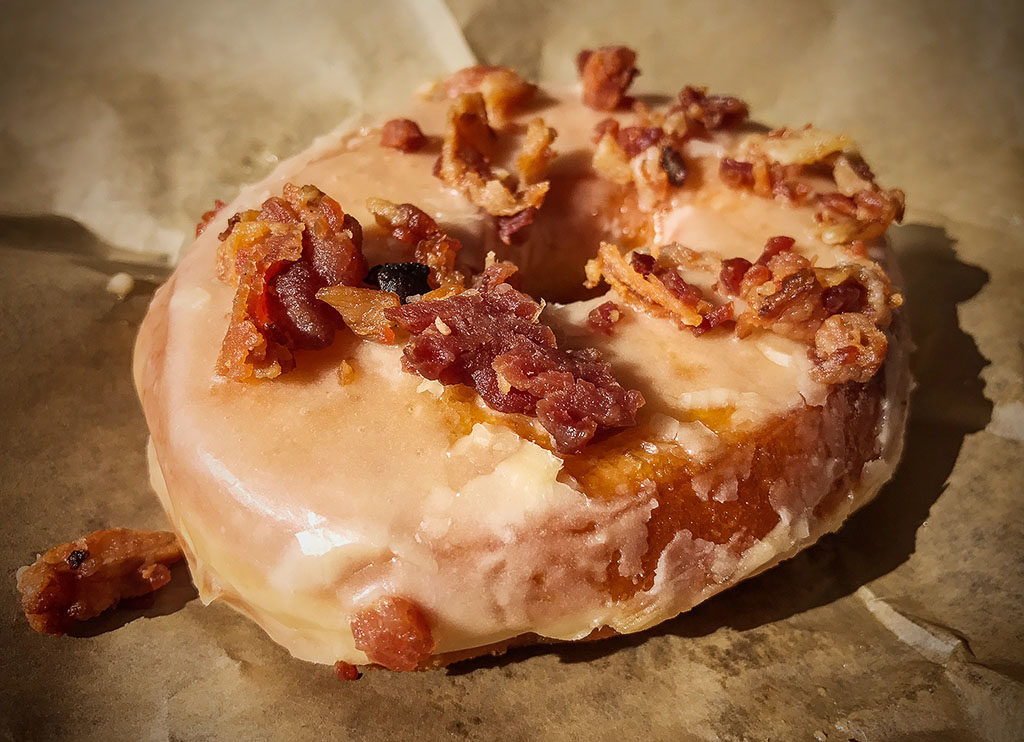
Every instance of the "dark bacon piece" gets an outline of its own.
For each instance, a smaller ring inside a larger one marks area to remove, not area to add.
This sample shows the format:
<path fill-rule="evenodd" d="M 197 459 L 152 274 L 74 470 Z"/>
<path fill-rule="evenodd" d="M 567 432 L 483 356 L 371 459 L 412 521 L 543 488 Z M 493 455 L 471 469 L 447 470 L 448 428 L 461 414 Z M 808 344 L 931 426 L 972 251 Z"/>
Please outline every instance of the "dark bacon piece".
<path fill-rule="evenodd" d="M 633 158 L 648 148 L 658 144 L 661 140 L 664 134 L 663 130 L 659 127 L 649 127 L 632 126 L 619 129 L 616 135 L 616 140 L 629 159 Z"/>
<path fill-rule="evenodd" d="M 370 606 L 355 613 L 350 622 L 356 648 L 364 652 L 370 661 L 385 668 L 396 671 L 412 671 L 433 654 L 435 644 L 429 624 L 422 612 L 413 602 L 401 597 L 388 596 L 379 599 Z"/>
<path fill-rule="evenodd" d="M 754 175 L 754 168 L 752 163 L 740 161 L 730 158 L 723 158 L 720 164 L 719 171 L 720 178 L 727 186 L 737 189 L 748 189 L 753 187 L 755 182 Z"/>
<path fill-rule="evenodd" d="M 147 594 L 166 585 L 171 579 L 170 566 L 183 557 L 174 533 L 115 529 L 94 532 L 75 541 L 54 547 L 38 557 L 34 564 L 19 571 L 17 581 L 22 606 L 31 627 L 39 633 L 63 634 L 77 621 L 83 621 L 97 616 L 123 599 Z"/>
<path fill-rule="evenodd" d="M 407 153 L 416 151 L 425 145 L 426 139 L 416 122 L 405 118 L 396 118 L 386 122 L 381 131 L 381 146 L 395 149 Z"/>
<path fill-rule="evenodd" d="M 660 165 L 665 172 L 670 185 L 678 187 L 683 185 L 685 181 L 687 173 L 684 160 L 679 151 L 670 146 L 665 146 L 662 150 L 660 160 Z"/>
<path fill-rule="evenodd" d="M 587 324 L 594 329 L 606 335 L 611 335 L 613 327 L 622 317 L 621 311 L 617 304 L 611 301 L 606 301 L 589 312 L 588 315 Z"/>
<path fill-rule="evenodd" d="M 592 50 L 582 50 L 577 57 L 577 68 L 583 84 L 582 96 L 584 104 L 596 110 L 611 111 L 623 104 L 626 99 L 625 92 L 639 72 L 635 66 L 636 52 L 624 46 L 607 46 Z"/>
<path fill-rule="evenodd" d="M 721 305 L 705 313 L 701 324 L 690 329 L 696 337 L 712 330 L 717 327 L 731 322 L 734 317 L 734 307 L 732 302 Z"/>
<path fill-rule="evenodd" d="M 775 236 L 768 239 L 764 249 L 756 262 L 761 265 L 768 265 L 770 260 L 780 253 L 791 250 L 795 243 L 795 239 L 787 236 Z"/>
<path fill-rule="evenodd" d="M 747 105 L 741 100 L 735 97 L 718 95 L 708 95 L 705 87 L 686 86 L 679 94 L 679 108 L 689 121 L 697 122 L 708 131 L 734 127 L 745 121 L 749 113 Z"/>
<path fill-rule="evenodd" d="M 501 241 L 507 245 L 511 244 L 513 235 L 533 223 L 538 211 L 536 207 L 530 207 L 511 216 L 499 216 L 495 218 L 497 226 L 498 235 Z"/>
<path fill-rule="evenodd" d="M 741 257 L 737 257 L 723 260 L 719 280 L 720 285 L 725 292 L 737 296 L 740 292 L 741 281 L 747 272 L 751 267 L 751 262 Z"/>
<path fill-rule="evenodd" d="M 597 144 L 606 133 L 610 133 L 614 137 L 618 136 L 620 128 L 619 122 L 612 118 L 606 118 L 597 123 L 594 128 L 594 132 L 592 136 L 592 143 Z"/>
<path fill-rule="evenodd" d="M 646 277 L 654 271 L 657 262 L 654 256 L 645 253 L 635 252 L 630 257 L 630 267 L 637 273 L 642 276 Z"/>
<path fill-rule="evenodd" d="M 537 320 L 542 308 L 530 298 L 503 282 L 495 286 L 443 299 L 406 305 L 388 313 L 396 322 L 414 336 L 405 349 L 405 365 L 422 376 L 446 384 L 464 384 L 476 390 L 488 406 L 501 412 L 534 415 L 551 436 L 555 448 L 562 452 L 578 452 L 600 430 L 632 426 L 643 399 L 639 392 L 625 390 L 612 376 L 609 368 L 594 349 L 560 350 L 551 329 Z"/>
<path fill-rule="evenodd" d="M 195 234 L 197 238 L 217 215 L 224 206 L 227 204 L 219 199 L 216 199 L 213 208 L 203 213 L 200 220 L 196 225 Z"/>
<path fill-rule="evenodd" d="M 852 278 L 834 286 L 827 287 L 823 294 L 823 304 L 826 311 L 829 315 L 851 312 L 862 312 L 867 305 L 867 290 L 862 284 Z"/>

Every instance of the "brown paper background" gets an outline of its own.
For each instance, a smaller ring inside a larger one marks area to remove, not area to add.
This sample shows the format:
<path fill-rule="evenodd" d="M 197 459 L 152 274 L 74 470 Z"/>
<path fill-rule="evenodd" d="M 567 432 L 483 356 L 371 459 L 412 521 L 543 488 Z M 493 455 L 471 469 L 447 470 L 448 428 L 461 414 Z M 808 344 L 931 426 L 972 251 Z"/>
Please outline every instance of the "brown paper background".
<path fill-rule="evenodd" d="M 0 739 L 146 740 L 383 738 L 460 739 L 1024 739 L 1024 341 L 1024 22 L 1019 4 L 1008 2 L 569 2 L 458 0 L 439 2 L 147 3 L 18 0 L 0 5 L 0 513 L 6 528 L 0 554 Z M 19 612 L 12 573 L 53 544 L 108 525 L 163 527 L 165 521 L 147 484 L 143 451 L 146 431 L 129 378 L 131 343 L 149 298 L 201 212 L 354 113 L 400 104 L 420 80 L 456 68 L 470 59 L 511 64 L 544 81 L 569 81 L 579 47 L 624 42 L 640 53 L 640 89 L 671 91 L 690 81 L 743 96 L 762 121 L 846 129 L 856 138 L 883 182 L 908 191 L 907 220 L 892 235 L 906 280 L 918 379 L 904 460 L 894 481 L 840 531 L 800 556 L 645 634 L 593 644 L 529 649 L 421 674 L 370 673 L 358 683 L 339 683 L 326 669 L 293 660 L 253 625 L 223 606 L 201 607 L 183 569 L 159 596 L 84 626 L 80 636 L 56 639 L 32 634 Z M 133 294 L 121 302 L 103 289 L 110 274 L 124 268 L 139 279 Z"/>

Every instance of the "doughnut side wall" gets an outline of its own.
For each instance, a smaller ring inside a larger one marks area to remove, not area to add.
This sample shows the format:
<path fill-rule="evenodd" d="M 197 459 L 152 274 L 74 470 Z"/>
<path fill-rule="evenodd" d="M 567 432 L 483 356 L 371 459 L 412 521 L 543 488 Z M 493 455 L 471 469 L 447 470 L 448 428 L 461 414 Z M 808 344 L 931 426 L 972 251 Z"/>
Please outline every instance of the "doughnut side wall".
<path fill-rule="evenodd" d="M 325 351 L 299 352 L 295 370 L 268 383 L 246 384 L 215 378 L 214 369 L 230 311 L 233 288 L 215 279 L 216 240 L 230 213 L 257 205 L 288 182 L 317 184 L 367 228 L 370 264 L 388 259 L 373 238 L 366 197 L 413 202 L 479 247 L 492 248 L 491 223 L 429 174 L 433 153 L 407 154 L 379 148 L 374 135 L 357 133 L 326 138 L 224 208 L 189 250 L 170 281 L 158 291 L 139 334 L 134 373 L 151 433 L 150 460 L 153 485 L 182 543 L 203 602 L 222 600 L 250 617 L 297 658 L 315 662 L 365 664 L 368 657 L 355 646 L 349 621 L 358 610 L 383 596 L 402 596 L 423 609 L 440 655 L 496 644 L 527 633 L 560 640 L 580 639 L 605 626 L 622 633 L 642 630 L 785 558 L 837 527 L 890 477 L 901 446 L 908 390 L 904 342 L 894 342 L 882 372 L 868 385 L 823 386 L 811 380 L 805 348 L 778 336 L 743 342 L 733 336 L 694 336 L 661 319 L 629 311 L 612 337 L 595 336 L 585 318 L 606 297 L 549 306 L 544 315 L 562 342 L 597 346 L 620 379 L 646 396 L 641 423 L 649 446 L 670 445 L 686 453 L 686 489 L 703 503 L 728 502 L 776 469 L 768 494 L 774 522 L 756 543 L 716 543 L 680 527 L 657 553 L 651 553 L 650 525 L 660 517 L 655 481 L 616 494 L 588 492 L 554 453 L 491 421 L 476 422 L 468 433 L 455 427 L 441 386 L 401 370 L 401 348 L 362 341 L 345 332 Z M 827 265 L 830 255 L 795 214 L 781 214 L 767 202 L 724 193 L 681 202 L 659 223 L 658 239 L 755 258 L 768 234 L 795 234 Z M 561 104 L 543 115 L 562 135 L 565 151 L 588 139 L 597 115 Z M 702 415 L 723 401 L 733 408 L 731 437 L 716 435 Z M 556 171 L 584 200 L 603 198 L 600 185 L 572 171 Z M 412 113 L 426 133 L 440 129 L 444 107 L 423 104 Z M 524 272 L 544 262 L 543 251 L 526 245 L 518 261 Z M 340 385 L 337 371 L 343 359 L 357 371 L 350 382 Z M 609 589 L 609 573 L 634 590 Z M 897 339 L 903 332 L 899 317 L 889 333 Z"/>

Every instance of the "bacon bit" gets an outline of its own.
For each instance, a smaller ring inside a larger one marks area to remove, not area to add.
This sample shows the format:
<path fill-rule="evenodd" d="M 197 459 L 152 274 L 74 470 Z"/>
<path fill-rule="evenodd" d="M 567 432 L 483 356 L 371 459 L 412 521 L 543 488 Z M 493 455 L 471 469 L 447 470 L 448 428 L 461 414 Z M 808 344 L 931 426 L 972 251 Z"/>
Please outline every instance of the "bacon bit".
<path fill-rule="evenodd" d="M 543 179 L 550 164 L 557 154 L 550 147 L 558 133 L 552 128 L 547 126 L 542 118 L 534 118 L 530 122 L 522 145 L 516 158 L 516 169 L 522 183 L 527 184 L 535 184 Z"/>
<path fill-rule="evenodd" d="M 592 160 L 592 164 L 596 172 L 609 181 L 623 185 L 630 183 L 633 178 L 633 172 L 630 166 L 629 158 L 618 142 L 616 136 L 607 131 L 602 137 L 596 146 Z"/>
<path fill-rule="evenodd" d="M 724 292 L 733 295 L 739 295 L 741 282 L 747 272 L 752 266 L 751 262 L 741 257 L 737 257 L 723 260 L 719 278 L 719 285 Z"/>
<path fill-rule="evenodd" d="M 387 311 L 402 305 L 397 294 L 369 288 L 362 288 L 339 285 L 323 288 L 316 292 L 316 297 L 334 308 L 341 316 L 345 323 L 355 334 L 366 337 L 371 337 L 381 344 L 393 344 L 395 337 L 392 322 L 388 319 Z"/>
<path fill-rule="evenodd" d="M 603 137 L 607 133 L 617 138 L 619 133 L 620 127 L 618 121 L 612 118 L 606 118 L 597 123 L 594 128 L 594 132 L 592 138 L 592 143 L 597 144 Z"/>
<path fill-rule="evenodd" d="M 538 209 L 531 207 L 511 216 L 500 216 L 496 217 L 497 229 L 498 235 L 501 241 L 507 245 L 511 244 L 513 235 L 534 222 Z"/>
<path fill-rule="evenodd" d="M 670 146 L 666 146 L 661 150 L 660 164 L 665 173 L 670 185 L 677 187 L 682 186 L 685 182 L 687 173 L 684 160 L 679 151 Z"/>
<path fill-rule="evenodd" d="M 703 300 L 703 294 L 698 288 L 685 281 L 674 268 L 660 268 L 655 271 L 654 275 L 661 280 L 667 289 L 689 307 L 697 309 Z"/>
<path fill-rule="evenodd" d="M 754 167 L 752 163 L 739 161 L 731 158 L 723 158 L 720 164 L 719 171 L 720 178 L 728 186 L 735 189 L 749 189 L 753 187 L 755 182 L 754 175 Z"/>
<path fill-rule="evenodd" d="M 358 222 L 315 186 L 284 185 L 283 196 L 266 199 L 259 212 L 250 211 L 239 214 L 218 250 L 217 271 L 223 280 L 237 279 L 238 283 L 233 302 L 232 315 L 217 364 L 217 374 L 236 380 L 273 378 L 294 367 L 294 349 L 317 349 L 329 346 L 340 323 L 338 316 L 314 296 L 324 285 L 360 284 L 368 269 L 361 250 L 362 232 Z"/>
<path fill-rule="evenodd" d="M 851 381 L 862 383 L 867 382 L 879 369 L 887 353 L 887 340 L 883 332 L 874 325 L 865 315 L 856 313 L 842 313 L 826 318 L 814 336 L 814 352 L 815 366 L 810 373 L 815 380 L 829 384 L 839 384 Z"/>
<path fill-rule="evenodd" d="M 514 110 L 525 105 L 535 94 L 536 86 L 523 80 L 515 71 L 507 67 L 497 66 L 477 65 L 457 71 L 443 84 L 446 96 L 453 99 L 468 93 L 478 93 L 482 95 L 488 117 L 503 126 Z"/>
<path fill-rule="evenodd" d="M 171 580 L 170 566 L 183 557 L 174 533 L 118 529 L 108 529 L 94 532 L 75 541 L 58 545 L 39 556 L 33 564 L 18 571 L 17 587 L 21 595 L 21 604 L 30 625 L 36 632 L 59 635 L 66 633 L 76 621 L 84 621 L 99 615 L 125 598 L 141 596 L 163 587 Z"/>
<path fill-rule="evenodd" d="M 436 221 L 418 207 L 408 203 L 398 204 L 378 198 L 369 198 L 366 203 L 368 210 L 373 214 L 378 225 L 388 231 L 392 237 L 403 244 L 415 247 L 415 261 L 430 266 L 429 285 L 435 289 L 447 287 L 453 290 L 464 285 L 464 275 L 454 267 L 461 243 L 440 229 Z"/>
<path fill-rule="evenodd" d="M 646 277 L 654 271 L 657 261 L 654 256 L 645 253 L 633 252 L 630 258 L 630 267 L 641 276 Z"/>
<path fill-rule="evenodd" d="M 768 238 L 764 249 L 756 262 L 761 265 L 767 265 L 772 258 L 785 251 L 790 251 L 793 247 L 795 243 L 795 239 L 787 236 L 776 236 Z"/>
<path fill-rule="evenodd" d="M 735 97 L 718 95 L 707 95 L 707 87 L 686 86 L 679 94 L 679 108 L 684 114 L 689 122 L 696 122 L 708 131 L 735 127 L 745 121 L 749 113 L 747 105 L 741 100 Z"/>
<path fill-rule="evenodd" d="M 349 681 L 359 680 L 362 675 L 357 666 L 338 660 L 333 667 L 335 676 L 338 680 Z"/>
<path fill-rule="evenodd" d="M 660 127 L 649 127 L 631 126 L 620 129 L 616 136 L 616 140 L 625 153 L 627 157 L 631 159 L 647 149 L 658 144 L 661 140 L 664 134 Z"/>
<path fill-rule="evenodd" d="M 904 214 L 905 196 L 900 189 L 883 190 L 874 185 L 873 189 L 860 190 L 850 197 L 838 192 L 818 194 L 819 209 L 814 216 L 821 226 L 820 237 L 829 244 L 848 243 L 856 240 L 865 241 L 882 235 L 892 221 L 901 222 Z"/>
<path fill-rule="evenodd" d="M 595 288 L 602 278 L 614 288 L 625 301 L 640 310 L 662 316 L 669 316 L 682 326 L 698 326 L 703 320 L 700 312 L 678 296 L 654 273 L 644 275 L 634 270 L 626 261 L 616 246 L 602 242 L 596 258 L 587 262 L 585 269 L 587 280 L 584 285 L 588 288 Z"/>
<path fill-rule="evenodd" d="M 503 283 L 513 283 L 509 280 L 518 272 L 518 268 L 515 264 L 508 261 L 497 261 L 493 259 L 494 252 L 488 254 L 485 269 L 473 279 L 473 288 L 481 290 L 490 290 Z"/>
<path fill-rule="evenodd" d="M 593 50 L 584 50 L 579 53 L 576 60 L 578 72 L 582 81 L 582 99 L 585 105 L 599 111 L 613 111 L 629 99 L 624 94 L 640 71 L 635 66 L 636 52 L 624 46 L 606 46 Z"/>
<path fill-rule="evenodd" d="M 216 199 L 213 208 L 203 213 L 199 222 L 197 223 L 195 231 L 195 237 L 198 238 L 210 223 L 227 204 L 219 199 Z"/>
<path fill-rule="evenodd" d="M 449 110 L 444 140 L 436 172 L 437 177 L 448 186 L 460 191 L 469 201 L 495 216 L 511 216 L 529 207 L 540 207 L 549 188 L 548 181 L 523 185 L 514 193 L 495 175 L 488 161 L 495 142 L 495 135 L 489 124 L 483 97 L 478 93 L 467 93 L 459 96 Z M 552 139 L 554 130 L 549 130 Z"/>
<path fill-rule="evenodd" d="M 587 322 L 590 327 L 606 335 L 612 335 L 613 326 L 621 319 L 622 314 L 617 304 L 611 301 L 607 301 L 589 311 Z"/>
<path fill-rule="evenodd" d="M 404 118 L 398 118 L 387 121 L 383 126 L 381 132 L 381 146 L 396 149 L 406 153 L 413 152 L 423 147 L 426 143 L 426 138 L 415 121 Z"/>
<path fill-rule="evenodd" d="M 446 384 L 464 384 L 476 390 L 488 406 L 500 412 L 534 415 L 549 434 L 555 448 L 562 453 L 578 452 L 601 430 L 634 426 L 636 410 L 644 403 L 640 392 L 623 390 L 595 349 L 559 350 L 552 330 L 538 321 L 542 306 L 505 283 L 437 301 L 412 303 L 389 312 L 390 316 L 414 336 L 404 351 L 406 366 L 422 376 Z M 439 318 L 449 330 L 445 335 L 435 323 Z"/>
<path fill-rule="evenodd" d="M 435 645 L 430 626 L 422 611 L 412 602 L 402 597 L 388 596 L 379 599 L 370 606 L 355 613 L 349 622 L 356 648 L 364 652 L 371 662 L 394 671 L 413 671 L 434 652 Z"/>
<path fill-rule="evenodd" d="M 867 291 L 863 285 L 852 279 L 848 279 L 843 282 L 834 286 L 830 286 L 825 289 L 823 295 L 823 304 L 826 311 L 829 315 L 851 312 L 857 313 L 862 312 L 866 305 Z"/>
<path fill-rule="evenodd" d="M 690 329 L 696 337 L 710 331 L 719 326 L 723 326 L 731 322 L 734 317 L 734 306 L 732 302 L 721 305 L 705 313 L 701 324 Z"/>

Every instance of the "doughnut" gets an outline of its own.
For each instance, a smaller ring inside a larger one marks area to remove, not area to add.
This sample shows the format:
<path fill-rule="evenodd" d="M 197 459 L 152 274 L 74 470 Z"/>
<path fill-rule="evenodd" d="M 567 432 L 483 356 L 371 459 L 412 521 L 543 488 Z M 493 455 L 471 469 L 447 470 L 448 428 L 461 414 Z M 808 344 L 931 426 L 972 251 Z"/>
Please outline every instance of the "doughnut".
<path fill-rule="evenodd" d="M 688 85 L 673 97 L 633 95 L 636 55 L 622 46 L 581 52 L 577 87 L 535 86 L 505 67 L 469 67 L 421 92 L 399 115 L 328 135 L 206 215 L 173 275 L 156 293 L 139 333 L 133 372 L 149 428 L 151 480 L 181 544 L 202 602 L 222 601 L 247 616 L 298 659 L 331 665 L 345 678 L 362 666 L 422 670 L 524 643 L 591 639 L 645 630 L 808 547 L 873 498 L 892 473 L 902 448 L 909 384 L 906 325 L 886 228 L 903 216 L 903 192 L 881 188 L 849 136 L 812 127 L 773 130 L 752 122 L 742 100 Z"/>

